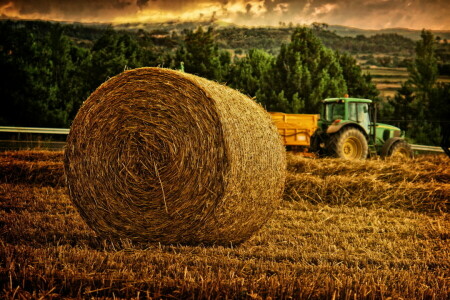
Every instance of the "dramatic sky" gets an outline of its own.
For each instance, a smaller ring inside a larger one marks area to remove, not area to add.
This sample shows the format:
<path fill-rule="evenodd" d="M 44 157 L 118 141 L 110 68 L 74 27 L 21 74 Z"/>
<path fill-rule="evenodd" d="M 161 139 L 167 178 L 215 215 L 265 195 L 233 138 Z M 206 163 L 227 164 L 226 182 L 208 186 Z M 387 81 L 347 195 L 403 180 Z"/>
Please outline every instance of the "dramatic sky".
<path fill-rule="evenodd" d="M 322 22 L 335 25 L 343 25 L 369 29 L 400 27 L 419 29 L 425 28 L 450 30 L 450 0 L 444 0 L 300 0 L 0 0 L 0 16 L 25 18 L 30 19 L 47 19 L 65 21 L 100 22 L 149 22 L 207 20 L 220 20 L 245 25 L 277 25 L 281 22 L 299 24 L 309 24 L 313 22 Z"/>

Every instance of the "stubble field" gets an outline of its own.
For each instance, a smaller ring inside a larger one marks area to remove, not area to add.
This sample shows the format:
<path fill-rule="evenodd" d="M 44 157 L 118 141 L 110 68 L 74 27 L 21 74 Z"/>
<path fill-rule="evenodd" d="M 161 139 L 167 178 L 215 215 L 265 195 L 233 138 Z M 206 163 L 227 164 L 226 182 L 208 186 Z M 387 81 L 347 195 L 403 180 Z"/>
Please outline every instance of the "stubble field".
<path fill-rule="evenodd" d="M 450 292 L 450 224 L 449 209 L 450 187 L 450 160 L 444 156 L 423 156 L 407 162 L 375 159 L 352 163 L 335 159 L 310 159 L 289 155 L 288 160 L 288 174 L 283 202 L 268 223 L 249 240 L 240 245 L 223 246 L 136 244 L 128 240 L 114 241 L 99 238 L 82 220 L 68 198 L 65 186 L 62 163 L 62 153 L 40 151 L 0 152 L 0 292 L 4 298 L 80 298 L 103 297 L 108 298 L 227 299 L 396 299 L 448 299 Z"/>

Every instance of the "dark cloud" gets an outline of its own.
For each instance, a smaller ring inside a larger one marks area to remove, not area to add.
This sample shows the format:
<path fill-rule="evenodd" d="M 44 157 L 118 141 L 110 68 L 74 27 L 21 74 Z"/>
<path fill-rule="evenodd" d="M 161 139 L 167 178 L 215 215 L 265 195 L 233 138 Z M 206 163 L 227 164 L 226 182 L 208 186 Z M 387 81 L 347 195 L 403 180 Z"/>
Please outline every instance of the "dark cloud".
<path fill-rule="evenodd" d="M 142 9 L 146 7 L 149 1 L 150 0 L 136 0 L 138 1 L 136 3 L 138 7 Z"/>
<path fill-rule="evenodd" d="M 21 15 L 42 15 L 42 17 L 54 17 L 64 19 L 64 18 L 73 19 L 80 18 L 84 19 L 92 17 L 99 17 L 102 13 L 106 13 L 107 16 L 124 11 L 128 13 L 133 13 L 137 10 L 136 0 L 78 0 L 76 1 L 66 0 L 0 0 L 0 7 L 10 4 L 13 5 L 5 12 L 14 11 Z"/>
<path fill-rule="evenodd" d="M 248 14 L 250 14 L 252 6 L 250 3 L 247 3 L 246 7 L 245 7 L 247 15 Z"/>
<path fill-rule="evenodd" d="M 277 25 L 279 21 L 306 24 L 313 22 L 321 22 L 367 28 L 400 27 L 446 29 L 450 29 L 450 1 L 446 0 L 338 0 L 169 0 L 24 0 L 0 0 L 0 14 L 8 16 L 80 21 L 90 20 L 97 21 L 131 20 L 137 18 L 158 21 L 154 18 L 170 18 L 181 19 L 196 16 L 210 16 L 214 14 L 214 19 L 226 19 L 227 21 L 250 25 Z"/>
<path fill-rule="evenodd" d="M 273 11 L 273 10 L 276 6 L 277 2 L 280 2 L 277 0 L 274 1 L 270 0 L 264 0 L 264 6 L 267 10 L 269 13 Z"/>

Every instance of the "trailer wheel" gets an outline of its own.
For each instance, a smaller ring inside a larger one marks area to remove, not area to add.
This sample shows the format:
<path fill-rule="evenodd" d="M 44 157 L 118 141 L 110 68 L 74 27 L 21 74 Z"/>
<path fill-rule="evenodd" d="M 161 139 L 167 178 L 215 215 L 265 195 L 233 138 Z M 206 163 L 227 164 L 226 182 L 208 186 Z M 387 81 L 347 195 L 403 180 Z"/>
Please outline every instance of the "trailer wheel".
<path fill-rule="evenodd" d="M 328 144 L 327 149 L 331 155 L 331 156 L 350 160 L 355 159 L 366 159 L 368 154 L 368 145 L 367 140 L 364 135 L 361 131 L 355 128 L 349 127 L 345 128 L 345 127 L 339 131 L 331 136 Z"/>
<path fill-rule="evenodd" d="M 404 140 L 403 139 L 399 139 L 399 140 L 390 145 L 387 149 L 383 151 L 383 156 L 387 157 L 400 158 L 404 158 L 409 159 L 414 157 L 414 154 L 412 150 L 410 145 Z"/>

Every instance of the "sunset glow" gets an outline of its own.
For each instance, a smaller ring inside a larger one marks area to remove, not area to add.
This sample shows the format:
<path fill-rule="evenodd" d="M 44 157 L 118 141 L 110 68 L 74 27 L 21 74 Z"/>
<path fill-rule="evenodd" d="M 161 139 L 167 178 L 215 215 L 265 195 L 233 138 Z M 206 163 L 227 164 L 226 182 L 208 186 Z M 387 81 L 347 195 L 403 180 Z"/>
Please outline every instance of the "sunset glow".
<path fill-rule="evenodd" d="M 393 27 L 401 27 L 415 29 L 429 29 L 450 30 L 450 3 L 445 0 L 416 0 L 412 1 L 396 0 L 391 1 L 379 0 L 348 1 L 340 0 L 176 0 L 172 1 L 154 0 L 84 0 L 78 1 L 60 0 L 0 0 L 0 18 L 40 19 L 62 21 L 122 23 L 135 22 L 200 21 L 215 21 L 219 20 L 241 25 L 256 26 L 277 25 L 281 22 L 299 24 L 308 24 L 314 22 L 319 22 L 370 29 L 377 29 Z"/>

